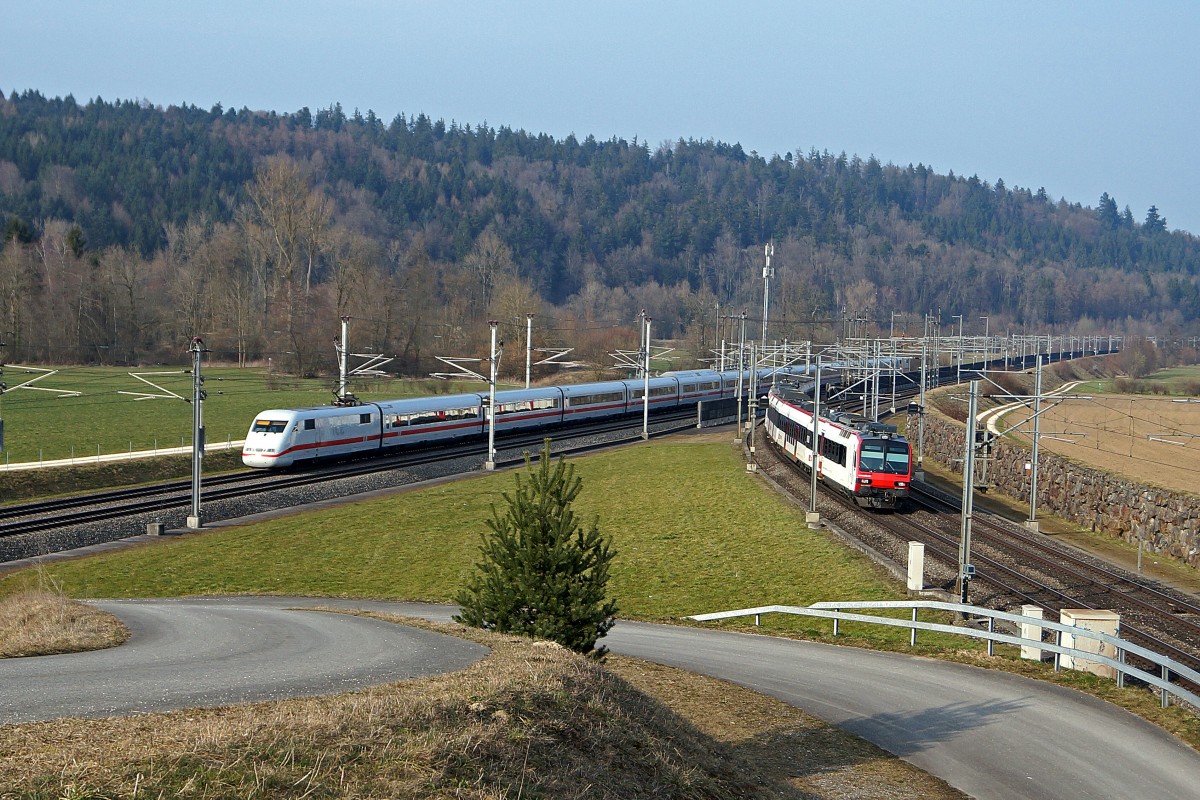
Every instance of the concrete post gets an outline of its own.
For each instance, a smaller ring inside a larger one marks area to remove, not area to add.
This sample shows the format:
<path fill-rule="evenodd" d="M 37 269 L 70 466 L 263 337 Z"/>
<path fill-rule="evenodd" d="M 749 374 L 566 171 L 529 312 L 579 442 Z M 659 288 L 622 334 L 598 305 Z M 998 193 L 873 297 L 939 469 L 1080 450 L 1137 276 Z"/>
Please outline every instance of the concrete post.
<path fill-rule="evenodd" d="M 1041 641 L 1043 627 L 1030 622 L 1021 624 L 1020 636 L 1024 639 Z M 1021 659 L 1041 661 L 1043 657 L 1043 652 L 1041 648 L 1030 645 L 1022 645 L 1020 655 Z M 1021 610 L 1022 616 L 1038 619 L 1043 619 L 1044 610 L 1040 606 L 1032 605 L 1022 605 Z"/>
<path fill-rule="evenodd" d="M 923 575 L 924 571 L 924 553 L 925 545 L 919 542 L 909 541 L 908 546 L 908 558 L 907 589 L 911 592 L 920 592 L 924 587 Z"/>

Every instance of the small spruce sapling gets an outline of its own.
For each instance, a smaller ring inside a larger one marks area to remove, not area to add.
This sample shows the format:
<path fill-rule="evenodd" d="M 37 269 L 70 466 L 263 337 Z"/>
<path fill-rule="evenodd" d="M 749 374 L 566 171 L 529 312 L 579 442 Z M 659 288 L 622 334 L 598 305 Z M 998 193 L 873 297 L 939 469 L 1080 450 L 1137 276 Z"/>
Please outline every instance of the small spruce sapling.
<path fill-rule="evenodd" d="M 552 465 L 550 439 L 546 439 L 535 468 L 526 452 L 526 471 L 517 475 L 515 492 L 503 494 L 505 505 L 503 516 L 494 504 L 491 519 L 485 522 L 491 533 L 481 533 L 481 557 L 474 574 L 456 599 L 461 609 L 455 620 L 466 625 L 554 641 L 578 652 L 603 657 L 606 647 L 595 649 L 596 641 L 611 629 L 618 606 L 606 597 L 609 567 L 616 552 L 599 532 L 597 518 L 586 528 L 579 523 L 571 506 L 582 485 L 572 465 L 560 458 Z"/>

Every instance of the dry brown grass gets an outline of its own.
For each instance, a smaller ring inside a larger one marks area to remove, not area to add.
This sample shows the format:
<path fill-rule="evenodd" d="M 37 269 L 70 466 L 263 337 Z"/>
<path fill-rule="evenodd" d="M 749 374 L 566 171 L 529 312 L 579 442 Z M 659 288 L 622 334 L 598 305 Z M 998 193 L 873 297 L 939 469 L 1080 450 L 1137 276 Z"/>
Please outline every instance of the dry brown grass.
<path fill-rule="evenodd" d="M 99 649 L 114 646 L 126 640 L 128 633 L 124 626 L 111 614 L 65 597 L 55 592 L 39 590 L 30 590 L 0 599 L 0 658 L 43 655 Z"/>
<path fill-rule="evenodd" d="M 939 781 L 781 703 L 729 684 L 622 657 L 604 666 L 556 646 L 456 629 L 493 647 L 492 655 L 462 672 L 339 696 L 100 720 L 71 720 L 0 728 L 0 797 L 186 797 L 637 798 L 741 798 L 962 797 Z"/>
<path fill-rule="evenodd" d="M 1200 486 L 1200 403 L 1178 403 L 1169 399 L 1144 396 L 1097 395 L 1088 400 L 1070 399 L 1045 412 L 1041 424 L 1041 447 L 1100 469 L 1152 485 L 1195 494 Z M 1015 427 L 1029 416 L 1024 410 L 1006 415 L 1003 422 L 1006 427 Z M 1020 430 L 1027 433 L 1031 426 L 1026 423 Z"/>

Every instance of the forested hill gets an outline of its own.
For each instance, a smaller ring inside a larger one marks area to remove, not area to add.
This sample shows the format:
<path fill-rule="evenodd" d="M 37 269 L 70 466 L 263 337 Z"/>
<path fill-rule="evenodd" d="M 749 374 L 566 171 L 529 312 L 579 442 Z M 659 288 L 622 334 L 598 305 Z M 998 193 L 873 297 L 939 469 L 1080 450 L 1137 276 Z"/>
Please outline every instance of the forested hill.
<path fill-rule="evenodd" d="M 63 260 L 91 264 L 93 286 L 107 261 L 121 261 L 127 290 L 173 297 L 202 329 L 230 328 L 232 311 L 217 300 L 218 283 L 241 280 L 293 322 L 295 295 L 352 314 L 365 286 L 346 283 L 349 265 L 398 291 L 418 285 L 431 295 L 420 326 L 435 326 L 433 306 L 462 304 L 447 313 L 454 322 L 486 317 L 503 296 L 524 291 L 580 318 L 629 316 L 638 305 L 648 307 L 669 333 L 681 334 L 715 306 L 753 308 L 761 299 L 762 244 L 774 240 L 777 278 L 771 305 L 785 321 L 850 313 L 888 321 L 890 313 L 986 316 L 1010 326 L 1113 325 L 1127 330 L 1135 319 L 1164 332 L 1200 315 L 1200 240 L 1170 229 L 1155 207 L 1135 214 L 1105 194 L 1095 208 L 1047 197 L 1045 192 L 828 152 L 763 156 L 726 143 L 688 140 L 654 146 L 640 140 L 558 138 L 484 124 L 466 126 L 420 116 L 383 121 L 372 113 L 346 115 L 340 107 L 286 114 L 95 100 L 51 99 L 29 90 L 0 98 L 0 212 L 6 232 L 0 278 L 4 283 L 4 331 L 28 331 L 53 269 L 48 239 L 56 239 Z M 141 320 L 134 341 L 119 345 L 132 354 L 171 332 L 162 320 Z M 271 347 L 264 326 L 246 323 L 237 348 L 250 357 Z M 211 275 L 193 275 L 190 291 L 174 272 L 204 252 Z M 117 315 L 116 299 L 90 298 L 86 305 Z M 90 327 L 79 313 L 78 348 Z"/>

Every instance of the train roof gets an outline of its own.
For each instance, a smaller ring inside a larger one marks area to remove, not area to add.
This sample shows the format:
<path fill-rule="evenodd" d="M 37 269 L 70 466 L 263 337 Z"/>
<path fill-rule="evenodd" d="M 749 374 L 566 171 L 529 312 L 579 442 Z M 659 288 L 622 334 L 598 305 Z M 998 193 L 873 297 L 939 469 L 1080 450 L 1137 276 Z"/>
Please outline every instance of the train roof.
<path fill-rule="evenodd" d="M 362 409 L 373 410 L 376 405 L 392 413 L 403 413 L 410 408 L 430 409 L 453 408 L 480 404 L 480 395 L 472 393 L 462 393 L 451 395 L 427 396 L 393 399 L 362 403 L 352 406 L 338 406 L 334 405 L 312 406 L 283 409 L 268 409 L 257 413 L 257 418 L 272 416 L 285 417 L 298 414 L 324 416 L 333 416 L 345 414 L 364 413 Z"/>
<path fill-rule="evenodd" d="M 822 418 L 841 426 L 861 432 L 896 437 L 898 430 L 897 426 L 872 420 L 862 415 L 822 407 Z M 811 397 L 808 393 L 811 389 L 813 381 L 808 381 L 806 385 L 789 382 L 781 382 L 771 389 L 771 394 L 812 414 L 814 404 Z"/>
<path fill-rule="evenodd" d="M 710 369 L 698 369 L 694 370 L 690 370 L 670 371 L 662 373 L 663 377 L 676 377 L 680 379 L 706 379 L 713 380 L 718 378 L 721 373 Z"/>
<path fill-rule="evenodd" d="M 383 409 L 392 413 L 403 413 L 409 409 L 432 410 L 458 408 L 469 406 L 477 406 L 481 404 L 481 396 L 476 393 L 461 393 L 452 395 L 439 395 L 378 401 L 378 405 Z"/>
<path fill-rule="evenodd" d="M 497 402 L 516 402 L 539 399 L 549 397 L 561 399 L 563 390 L 557 386 L 537 387 L 501 390 L 496 392 Z"/>
<path fill-rule="evenodd" d="M 788 402 L 796 404 L 811 402 L 811 393 L 816 381 L 811 379 L 799 380 L 793 377 L 778 380 L 772 388 L 771 392 Z"/>
<path fill-rule="evenodd" d="M 562 385 L 560 388 L 565 396 L 577 396 L 583 394 L 589 394 L 618 391 L 624 391 L 626 388 L 626 382 L 619 380 L 613 380 L 601 382 Z"/>

